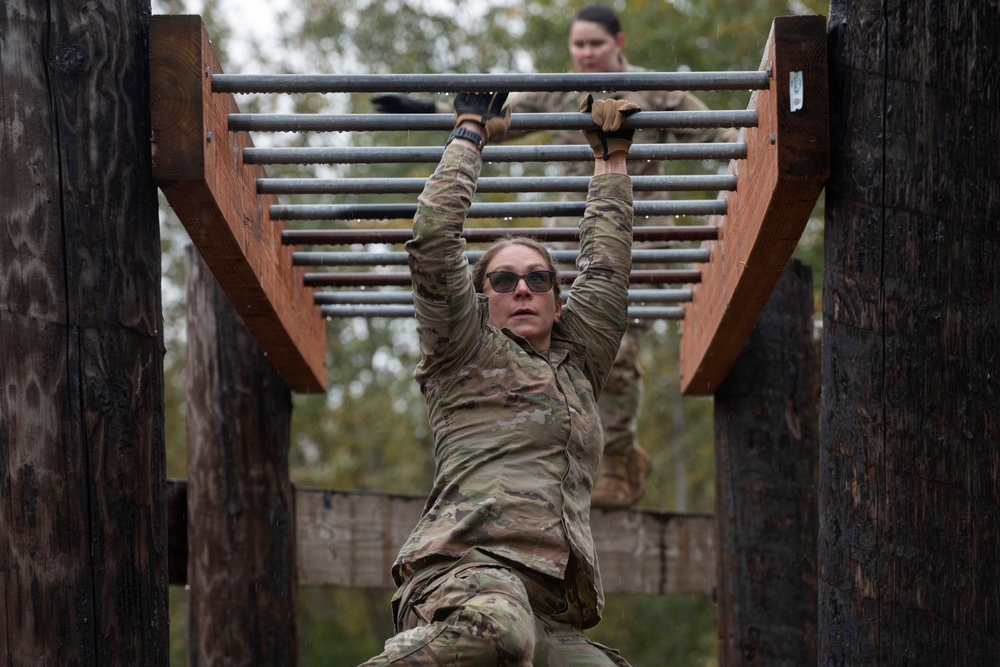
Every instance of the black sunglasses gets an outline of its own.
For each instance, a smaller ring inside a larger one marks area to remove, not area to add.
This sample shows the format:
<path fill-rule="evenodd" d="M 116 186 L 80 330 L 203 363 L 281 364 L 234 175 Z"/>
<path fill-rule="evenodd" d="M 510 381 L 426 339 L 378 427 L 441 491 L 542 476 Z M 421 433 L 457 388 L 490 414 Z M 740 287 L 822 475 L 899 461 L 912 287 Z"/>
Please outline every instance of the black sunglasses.
<path fill-rule="evenodd" d="M 533 292 L 545 292 L 552 289 L 555 279 L 556 271 L 548 270 L 534 270 L 522 275 L 509 271 L 493 271 L 486 276 L 489 280 L 493 290 L 499 293 L 509 293 L 514 291 L 519 281 L 523 278 L 528 288 Z"/>

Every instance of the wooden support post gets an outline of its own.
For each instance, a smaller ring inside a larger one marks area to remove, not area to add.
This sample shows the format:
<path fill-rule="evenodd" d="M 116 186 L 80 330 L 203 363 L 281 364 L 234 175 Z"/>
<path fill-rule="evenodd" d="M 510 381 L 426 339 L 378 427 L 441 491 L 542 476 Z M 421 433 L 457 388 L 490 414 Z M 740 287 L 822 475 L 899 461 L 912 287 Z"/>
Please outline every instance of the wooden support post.
<path fill-rule="evenodd" d="M 273 197 L 256 195 L 256 179 L 267 175 L 262 167 L 242 164 L 242 149 L 254 145 L 247 134 L 228 132 L 228 114 L 239 111 L 233 95 L 211 93 L 211 75 L 222 71 L 199 16 L 154 16 L 150 32 L 150 56 L 155 179 L 235 309 L 286 383 L 297 392 L 323 392 L 326 386 L 326 355 L 325 322 L 313 300 L 313 289 L 303 286 L 304 268 L 292 266 L 292 249 L 281 245 L 282 224 L 268 217 Z"/>
<path fill-rule="evenodd" d="M 761 70 L 773 70 L 770 89 L 754 92 L 749 106 L 759 113 L 758 127 L 740 131 L 747 146 L 747 159 L 732 162 L 729 171 L 737 176 L 737 190 L 720 195 L 727 200 L 727 215 L 716 219 L 720 239 L 702 244 L 711 251 L 710 262 L 702 265 L 702 284 L 692 286 L 694 294 L 681 325 L 681 387 L 687 395 L 710 395 L 722 381 L 740 351 L 795 248 L 828 176 L 829 164 L 826 22 L 823 16 L 776 17 L 766 46 Z M 790 88 L 798 72 L 803 86 L 794 97 Z M 793 109 L 793 98 L 801 101 L 801 108 Z"/>
<path fill-rule="evenodd" d="M 718 623 L 720 664 L 729 667 L 737 665 L 817 665 L 817 598 L 816 541 L 817 521 L 818 371 L 812 324 L 813 302 L 811 269 L 794 260 L 786 269 L 750 337 L 715 397 L 716 471 L 716 519 L 718 530 Z"/>
<path fill-rule="evenodd" d="M 191 593 L 190 664 L 295 665 L 297 656 L 295 522 L 294 497 L 288 469 L 291 410 L 291 392 L 251 336 L 194 248 L 188 250 L 188 403 L 189 491 L 187 499 L 189 544 L 188 577 Z"/>
<path fill-rule="evenodd" d="M 831 173 L 826 200 L 819 560 L 820 568 L 820 657 L 828 665 L 1000 665 L 1000 272 L 1000 13 L 996 2 L 961 0 L 942 4 L 891 0 L 832 1 L 831 6 Z"/>
<path fill-rule="evenodd" d="M 151 177 L 146 46 L 150 4 L 125 0 L 95 0 L 84 5 L 63 1 L 7 0 L 0 12 L 0 406 L 0 665 L 167 665 L 168 656 L 165 481 L 160 245 L 156 191 Z"/>

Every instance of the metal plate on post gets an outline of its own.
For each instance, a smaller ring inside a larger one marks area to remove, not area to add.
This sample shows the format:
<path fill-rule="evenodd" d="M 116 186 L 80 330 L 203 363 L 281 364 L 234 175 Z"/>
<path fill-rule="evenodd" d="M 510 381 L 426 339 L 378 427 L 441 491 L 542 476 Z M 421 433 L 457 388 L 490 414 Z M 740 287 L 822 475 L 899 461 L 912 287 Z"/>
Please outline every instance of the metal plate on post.
<path fill-rule="evenodd" d="M 790 71 L 789 76 L 790 104 L 790 112 L 802 110 L 804 102 L 804 96 L 803 71 Z"/>

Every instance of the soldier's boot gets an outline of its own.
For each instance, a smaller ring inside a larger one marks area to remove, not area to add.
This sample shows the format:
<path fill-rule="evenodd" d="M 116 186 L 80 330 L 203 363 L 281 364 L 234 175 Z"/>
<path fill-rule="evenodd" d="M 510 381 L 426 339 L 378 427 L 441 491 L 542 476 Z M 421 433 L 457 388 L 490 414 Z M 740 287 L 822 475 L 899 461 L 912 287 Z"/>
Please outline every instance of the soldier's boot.
<path fill-rule="evenodd" d="M 592 496 L 592 505 L 597 507 L 612 508 L 623 508 L 632 506 L 640 499 L 644 491 L 646 479 L 651 469 L 651 459 L 641 447 L 637 446 L 626 450 L 606 452 L 600 465 L 598 476 Z"/>

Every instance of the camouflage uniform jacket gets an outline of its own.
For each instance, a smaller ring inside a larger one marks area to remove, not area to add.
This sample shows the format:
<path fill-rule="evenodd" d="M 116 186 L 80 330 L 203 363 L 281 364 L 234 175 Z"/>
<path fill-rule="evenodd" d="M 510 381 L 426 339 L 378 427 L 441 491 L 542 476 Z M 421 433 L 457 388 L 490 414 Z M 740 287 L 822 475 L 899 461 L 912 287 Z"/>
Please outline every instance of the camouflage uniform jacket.
<path fill-rule="evenodd" d="M 434 438 L 435 480 L 422 517 L 401 550 L 392 571 L 398 584 L 426 564 L 442 557 L 458 559 L 474 547 L 566 582 L 568 596 L 580 609 L 586 628 L 598 622 L 604 600 L 590 525 L 590 497 L 604 442 L 595 401 L 611 368 L 626 324 L 628 275 L 631 267 L 632 216 L 631 179 L 624 174 L 594 176 L 586 215 L 581 221 L 580 276 L 553 332 L 550 352 L 540 355 L 520 336 L 488 324 L 488 298 L 474 291 L 461 233 L 482 164 L 477 150 L 451 144 L 419 197 L 411 241 L 407 242 L 422 359 L 414 374 L 426 399 Z"/>
<path fill-rule="evenodd" d="M 645 111 L 703 111 L 708 109 L 707 105 L 695 95 L 685 91 L 623 91 L 611 94 L 604 92 L 594 91 L 594 99 L 603 98 L 627 99 L 637 104 Z M 581 102 L 588 93 L 575 91 L 555 92 L 538 91 L 518 94 L 509 101 L 513 113 L 563 113 L 578 112 Z M 731 142 L 739 138 L 735 128 L 677 128 L 654 130 L 638 130 L 633 137 L 636 143 L 666 143 L 670 140 L 685 142 Z M 660 175 L 662 167 L 659 161 L 632 161 L 629 168 L 633 175 Z M 583 134 L 578 130 L 561 130 L 553 132 L 554 144 L 575 144 L 586 143 Z M 589 162 L 566 162 L 564 170 L 567 175 L 585 175 L 591 168 Z M 622 62 L 627 72 L 642 72 L 648 70 L 630 64 L 622 58 Z M 509 131 L 503 139 L 507 141 L 527 133 Z M 657 198 L 655 194 L 637 191 L 636 198 Z"/>

